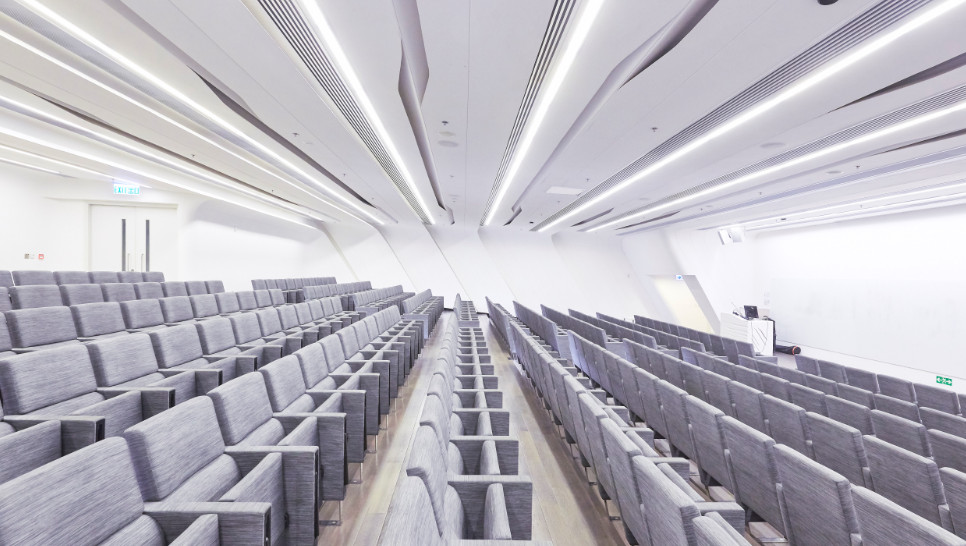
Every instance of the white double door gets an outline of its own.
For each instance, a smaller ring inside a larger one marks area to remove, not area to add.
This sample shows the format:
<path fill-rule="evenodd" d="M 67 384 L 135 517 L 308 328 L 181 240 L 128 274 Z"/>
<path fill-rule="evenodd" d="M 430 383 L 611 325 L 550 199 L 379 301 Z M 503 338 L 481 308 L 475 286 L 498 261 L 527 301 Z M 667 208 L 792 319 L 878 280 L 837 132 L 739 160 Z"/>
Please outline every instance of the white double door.
<path fill-rule="evenodd" d="M 172 207 L 146 207 L 134 206 L 90 205 L 90 270 L 137 271 L 164 271 L 175 277 L 177 270 L 177 209 Z"/>

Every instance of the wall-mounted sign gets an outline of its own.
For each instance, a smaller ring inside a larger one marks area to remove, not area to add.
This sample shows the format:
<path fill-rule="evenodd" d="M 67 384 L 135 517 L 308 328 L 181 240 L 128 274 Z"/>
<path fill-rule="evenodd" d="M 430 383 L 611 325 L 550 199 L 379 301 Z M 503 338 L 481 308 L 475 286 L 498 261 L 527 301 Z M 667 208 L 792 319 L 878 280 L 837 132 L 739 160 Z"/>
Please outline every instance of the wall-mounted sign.
<path fill-rule="evenodd" d="M 948 386 L 952 386 L 952 378 L 945 377 L 937 375 L 936 378 L 936 383 Z"/>
<path fill-rule="evenodd" d="M 127 184 L 123 184 L 115 183 L 113 186 L 114 190 L 114 194 L 118 195 L 137 196 L 141 195 L 141 187 L 137 185 Z"/>

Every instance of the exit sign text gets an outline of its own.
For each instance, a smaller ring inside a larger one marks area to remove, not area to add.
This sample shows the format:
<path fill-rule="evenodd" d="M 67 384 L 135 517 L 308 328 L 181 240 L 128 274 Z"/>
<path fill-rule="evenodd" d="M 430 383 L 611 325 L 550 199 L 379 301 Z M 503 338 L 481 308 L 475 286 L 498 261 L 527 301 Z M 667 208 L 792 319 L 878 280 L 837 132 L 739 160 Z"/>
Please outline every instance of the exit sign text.
<path fill-rule="evenodd" d="M 119 195 L 136 196 L 140 195 L 141 191 L 140 186 L 135 185 L 123 184 L 119 184 L 115 183 L 113 186 L 114 194 Z"/>
<path fill-rule="evenodd" d="M 936 375 L 936 382 L 937 384 L 941 384 L 947 386 L 952 386 L 952 378 L 945 377 Z"/>

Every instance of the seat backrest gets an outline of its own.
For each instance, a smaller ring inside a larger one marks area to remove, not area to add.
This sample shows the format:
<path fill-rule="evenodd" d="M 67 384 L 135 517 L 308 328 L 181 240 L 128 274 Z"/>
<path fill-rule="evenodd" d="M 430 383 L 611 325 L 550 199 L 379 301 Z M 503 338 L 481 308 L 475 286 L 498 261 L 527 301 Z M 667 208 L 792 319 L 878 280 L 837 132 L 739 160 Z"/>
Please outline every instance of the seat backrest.
<path fill-rule="evenodd" d="M 735 366 L 733 369 L 735 380 L 747 386 L 759 391 L 763 391 L 763 386 L 760 373 L 754 370 L 739 366 Z"/>
<path fill-rule="evenodd" d="M 298 322 L 303 325 L 307 325 L 313 322 L 314 318 L 313 318 L 310 306 L 306 301 L 293 305 Z"/>
<path fill-rule="evenodd" d="M 912 382 L 892 376 L 886 375 L 877 376 L 879 388 L 879 393 L 894 398 L 912 403 L 916 403 L 916 396 L 914 386 Z"/>
<path fill-rule="evenodd" d="M 181 365 L 201 358 L 203 354 L 198 333 L 194 324 L 185 324 L 152 331 L 149 334 L 160 368 L 168 368 Z"/>
<path fill-rule="evenodd" d="M 287 305 L 276 308 L 276 311 L 283 330 L 286 330 L 296 328 L 301 324 L 295 309 L 293 305 Z"/>
<path fill-rule="evenodd" d="M 760 377 L 762 386 L 762 392 L 784 401 L 790 401 L 789 390 L 790 383 L 776 375 L 761 373 Z"/>
<path fill-rule="evenodd" d="M 948 514 L 944 514 L 947 507 L 937 465 L 933 460 L 886 442 L 874 436 L 864 436 L 864 442 L 870 466 L 871 475 L 875 491 L 892 501 L 937 525 L 942 525 Z"/>
<path fill-rule="evenodd" d="M 187 296 L 188 294 L 186 286 L 184 282 L 168 281 L 166 282 L 162 282 L 162 289 L 165 297 L 170 297 Z"/>
<path fill-rule="evenodd" d="M 437 525 L 431 502 L 423 480 L 417 477 L 410 477 L 406 476 L 399 479 L 387 513 L 385 523 L 379 543 L 417 544 L 429 546 L 438 546 L 444 544 Z"/>
<path fill-rule="evenodd" d="M 668 438 L 672 445 L 691 459 L 695 458 L 687 417 L 684 405 L 684 398 L 688 396 L 686 392 L 664 381 L 658 381 L 657 386 L 658 395 L 668 428 Z"/>
<path fill-rule="evenodd" d="M 922 420 L 922 424 L 928 429 L 940 430 L 958 437 L 966 439 L 966 418 L 930 408 L 920 408 L 919 412 Z"/>
<path fill-rule="evenodd" d="M 164 272 L 147 271 L 143 273 L 144 281 L 147 282 L 156 282 L 161 283 L 165 282 Z"/>
<path fill-rule="evenodd" d="M 188 281 L 184 283 L 186 288 L 188 296 L 206 294 L 208 293 L 207 286 L 205 281 Z"/>
<path fill-rule="evenodd" d="M 766 394 L 761 397 L 761 404 L 767 423 L 769 434 L 777 443 L 784 444 L 807 456 L 811 456 L 808 440 L 806 417 L 806 411 L 798 406 Z"/>
<path fill-rule="evenodd" d="M 157 300 L 160 304 L 165 323 L 172 324 L 188 321 L 194 319 L 194 315 L 189 298 L 186 296 L 177 296 L 175 297 L 167 297 Z"/>
<path fill-rule="evenodd" d="M 635 457 L 642 456 L 642 452 L 637 447 L 620 429 L 617 424 L 606 418 L 602 423 L 602 433 L 605 446 L 615 483 L 618 503 L 624 524 L 638 540 L 638 543 L 647 543 L 648 539 L 647 528 L 641 505 L 640 491 L 636 486 L 636 479 L 634 475 L 632 461 Z"/>
<path fill-rule="evenodd" d="M 206 355 L 212 355 L 236 346 L 236 341 L 231 322 L 228 318 L 218 317 L 203 321 L 194 324 L 197 330 L 203 353 Z"/>
<path fill-rule="evenodd" d="M 795 355 L 796 368 L 804 373 L 812 375 L 819 375 L 819 370 L 817 360 L 813 358 L 800 354 Z"/>
<path fill-rule="evenodd" d="M 0 287 L 8 288 L 15 285 L 13 278 L 9 270 L 0 270 Z"/>
<path fill-rule="evenodd" d="M 773 449 L 775 441 L 762 433 L 732 418 L 725 416 L 720 418 L 724 437 L 735 480 L 736 499 L 749 507 L 782 533 L 785 531 L 776 490 L 778 479 Z"/>
<path fill-rule="evenodd" d="M 89 272 L 85 271 L 56 271 L 53 273 L 56 284 L 60 285 L 75 284 L 90 284 L 90 279 Z"/>
<path fill-rule="evenodd" d="M 56 460 L 0 486 L 0 544 L 67 544 L 87 546 L 105 542 L 118 532 L 134 525 L 142 524 L 157 525 L 143 514 L 144 507 L 129 449 L 125 441 L 119 438 L 110 438 Z"/>
<path fill-rule="evenodd" d="M 966 542 L 938 526 L 932 524 L 908 510 L 876 493 L 861 487 L 852 487 L 852 498 L 856 515 L 861 531 L 861 542 L 863 546 L 892 546 L 900 544 L 926 544 L 938 546 L 966 546 Z"/>
<path fill-rule="evenodd" d="M 961 410 L 958 397 L 956 392 L 936 386 L 920 384 L 913 384 L 917 403 L 921 407 L 932 408 L 953 415 L 959 415 Z"/>
<path fill-rule="evenodd" d="M 944 489 L 944 492 L 949 506 L 952 523 L 952 529 L 961 539 L 966 537 L 966 474 L 961 469 L 947 468 L 940 468 L 940 474 Z M 956 544 L 966 544 L 966 541 L 962 540 Z M 927 542 L 931 544 L 934 542 Z"/>
<path fill-rule="evenodd" d="M 142 272 L 129 271 L 122 271 L 118 273 L 118 278 L 121 283 L 137 283 L 145 281 Z"/>
<path fill-rule="evenodd" d="M 703 381 L 707 395 L 707 400 L 709 404 L 728 415 L 734 416 L 734 410 L 728 386 L 730 380 L 712 371 L 705 371 Z"/>
<path fill-rule="evenodd" d="M 667 425 L 658 398 L 656 383 L 660 380 L 657 377 L 638 367 L 634 372 L 645 412 L 645 419 L 649 427 L 664 436 L 667 436 Z"/>
<path fill-rule="evenodd" d="M 20 348 L 34 347 L 73 340 L 79 337 L 69 308 L 65 306 L 17 310 L 9 311 L 5 313 L 13 347 Z"/>
<path fill-rule="evenodd" d="M 145 328 L 164 324 L 164 317 L 159 300 L 154 299 L 120 302 L 121 311 L 127 328 L 132 329 Z"/>
<path fill-rule="evenodd" d="M 164 295 L 161 283 L 157 282 L 140 282 L 133 285 L 137 299 L 159 299 L 164 297 Z"/>
<path fill-rule="evenodd" d="M 225 447 L 212 401 L 208 396 L 202 396 L 191 399 L 127 429 L 123 435 L 130 447 L 144 499 L 148 501 L 162 501 L 187 480 L 224 453 Z"/>
<path fill-rule="evenodd" d="M 307 388 L 312 388 L 327 377 L 329 373 L 328 365 L 326 361 L 324 351 L 320 343 L 313 343 L 293 353 L 297 358 L 301 367 L 304 383 Z"/>
<path fill-rule="evenodd" d="M 12 309 L 12 305 L 9 293 L 9 288 L 7 287 L 0 286 L 0 313 L 8 311 Z"/>
<path fill-rule="evenodd" d="M 789 387 L 790 402 L 801 407 L 807 411 L 813 412 L 822 415 L 827 415 L 827 408 L 825 400 L 826 395 L 822 392 L 818 390 L 797 384 L 790 384 Z"/>
<path fill-rule="evenodd" d="M 918 406 L 914 402 L 909 402 L 881 394 L 874 394 L 875 409 L 877 410 L 892 414 L 918 423 L 921 419 Z"/>
<path fill-rule="evenodd" d="M 863 389 L 872 392 L 879 392 L 879 388 L 877 374 L 856 368 L 849 367 L 845 369 L 849 385 Z"/>
<path fill-rule="evenodd" d="M 253 312 L 245 312 L 227 317 L 231 324 L 235 337 L 236 344 L 245 344 L 262 338 L 261 329 L 257 317 Z"/>
<path fill-rule="evenodd" d="M 238 296 L 236 292 L 223 292 L 215 294 L 216 305 L 220 314 L 228 314 L 240 311 Z"/>
<path fill-rule="evenodd" d="M 219 280 L 212 280 L 208 281 L 205 281 L 206 289 L 209 294 L 214 294 L 221 293 L 225 292 L 225 287 L 223 281 Z"/>
<path fill-rule="evenodd" d="M 52 271 L 38 270 L 14 270 L 12 274 L 15 286 L 42 285 L 57 285 Z"/>
<path fill-rule="evenodd" d="M 859 430 L 865 435 L 872 434 L 873 430 L 871 415 L 871 411 L 868 407 L 840 398 L 832 396 L 827 396 L 825 401 L 828 412 L 828 417 L 836 421 L 846 424 Z"/>
<path fill-rule="evenodd" d="M 256 291 L 239 292 L 239 301 L 243 309 L 252 309 L 268 307 L 273 305 L 271 295 L 268 290 L 254 290 Z"/>
<path fill-rule="evenodd" d="M 966 439 L 961 438 L 940 430 L 928 430 L 928 435 L 933 458 L 939 468 L 949 467 L 966 473 Z"/>
<path fill-rule="evenodd" d="M 277 412 L 286 410 L 304 394 L 306 389 L 299 360 L 295 355 L 289 355 L 278 359 L 258 370 L 264 378 L 268 396 L 273 410 Z M 301 411 L 311 411 L 315 408 L 297 408 Z"/>
<path fill-rule="evenodd" d="M 282 289 L 270 289 L 269 292 L 271 299 L 273 305 L 283 305 L 286 303 L 284 294 Z"/>
<path fill-rule="evenodd" d="M 780 370 L 780 376 L 791 383 L 794 383 L 802 385 L 806 385 L 807 378 L 811 376 L 799 370 L 791 368 L 781 367 Z"/>
<path fill-rule="evenodd" d="M 358 340 L 354 331 L 350 328 L 345 328 L 340 330 L 335 334 L 342 344 L 342 348 L 346 358 L 351 358 L 359 351 Z"/>
<path fill-rule="evenodd" d="M 806 382 L 805 385 L 810 388 L 817 390 L 825 394 L 836 395 L 837 393 L 837 383 L 829 379 L 822 377 L 805 375 Z"/>
<path fill-rule="evenodd" d="M 6 316 L 2 313 L 0 313 L 0 356 L 9 356 L 3 353 L 9 352 L 12 348 L 12 343 L 9 330 L 7 325 Z"/>
<path fill-rule="evenodd" d="M 761 400 L 762 393 L 758 390 L 747 386 L 737 381 L 733 381 L 728 383 L 729 392 L 734 405 L 735 418 L 758 431 L 763 433 L 766 432 L 765 419 L 762 409 Z"/>
<path fill-rule="evenodd" d="M 751 546 L 740 533 L 738 533 L 718 512 L 711 512 L 694 519 L 692 522 L 694 533 L 695 546 Z"/>
<path fill-rule="evenodd" d="M 134 289 L 134 285 L 130 283 L 111 283 L 107 284 L 102 284 L 101 286 L 104 297 L 104 301 L 111 302 L 116 302 L 129 301 L 138 299 Z"/>
<path fill-rule="evenodd" d="M 845 367 L 834 363 L 822 360 L 817 361 L 819 373 L 819 375 L 823 378 L 827 379 L 835 383 L 842 383 L 847 382 Z"/>
<path fill-rule="evenodd" d="M 834 396 L 862 405 L 870 409 L 874 408 L 875 403 L 874 398 L 874 393 L 864 389 L 845 384 L 836 384 L 836 392 Z"/>
<path fill-rule="evenodd" d="M 95 284 L 115 283 L 119 282 L 118 272 L 110 271 L 91 271 L 89 274 L 89 282 Z"/>
<path fill-rule="evenodd" d="M 0 359 L 0 392 L 3 392 L 3 406 L 7 413 L 15 415 L 22 415 L 31 413 L 48 406 L 94 392 L 97 387 L 95 376 L 87 349 L 81 344 L 67 346 L 28 353 Z"/>
<path fill-rule="evenodd" d="M 115 302 L 101 302 L 99 303 L 90 303 L 72 306 L 70 308 L 79 337 L 93 337 L 125 331 L 126 327 L 119 303 Z"/>
<path fill-rule="evenodd" d="M 684 401 L 688 418 L 692 431 L 692 436 L 698 464 L 708 474 L 727 489 L 733 490 L 733 486 L 730 473 L 725 458 L 725 447 L 721 430 L 720 418 L 726 414 L 709 404 L 693 397 L 686 397 Z"/>
<path fill-rule="evenodd" d="M 852 544 L 853 535 L 858 536 L 859 530 L 851 498 L 851 485 L 848 479 L 834 472 L 785 445 L 779 444 L 773 447 L 781 485 L 780 493 L 788 526 L 787 535 L 791 544 Z"/>
<path fill-rule="evenodd" d="M 85 284 L 62 284 L 60 287 L 61 297 L 64 305 L 76 305 L 88 303 L 95 303 L 105 301 L 100 285 L 87 283 Z"/>
<path fill-rule="evenodd" d="M 98 386 L 109 387 L 121 384 L 151 374 L 158 372 L 158 364 L 150 338 L 147 334 L 139 333 L 125 336 L 118 336 L 96 341 L 86 345 L 88 350 Z"/>
<path fill-rule="evenodd" d="M 868 464 L 861 432 L 855 428 L 811 412 L 806 415 L 806 419 L 814 457 L 817 462 L 840 474 L 854 484 L 871 487 Z"/>
<path fill-rule="evenodd" d="M 423 449 L 411 452 L 406 470 L 408 476 L 419 478 L 423 483 L 428 493 L 437 525 L 437 530 L 441 536 L 449 535 L 447 517 L 447 509 L 445 500 L 448 487 L 447 476 L 447 468 L 445 456 L 438 450 Z M 437 397 L 427 397 L 427 404 L 432 400 Z"/>
<path fill-rule="evenodd" d="M 259 290 L 268 288 L 267 287 L 266 280 L 262 279 L 254 279 L 250 282 L 252 283 L 252 288 L 255 290 Z"/>
<path fill-rule="evenodd" d="M 644 513 L 651 544 L 689 544 L 690 528 L 691 522 L 701 514 L 693 499 L 678 487 L 662 470 L 660 465 L 656 465 L 646 457 L 638 456 L 632 460 L 633 471 L 641 499 L 648 499 L 644 509 Z"/>
<path fill-rule="evenodd" d="M 267 308 L 254 312 L 258 320 L 262 335 L 266 336 L 277 333 L 282 331 L 282 325 L 277 311 L 273 308 Z"/>
<path fill-rule="evenodd" d="M 194 295 L 188 297 L 194 318 L 203 318 L 212 317 L 218 315 L 218 309 L 217 302 L 214 295 L 210 294 L 204 294 L 202 295 Z"/>
<path fill-rule="evenodd" d="M 16 286 L 9 288 L 10 297 L 13 309 L 26 309 L 46 307 L 62 306 L 63 302 L 59 286 L 52 285 L 34 285 Z"/>
<path fill-rule="evenodd" d="M 280 423 L 273 418 L 273 409 L 270 402 L 263 374 L 257 373 L 249 373 L 238 377 L 208 392 L 207 396 L 211 398 L 224 441 L 228 445 L 235 445 L 245 440 L 257 430 L 256 445 L 274 445 L 286 435 Z"/>
<path fill-rule="evenodd" d="M 894 415 L 877 410 L 871 410 L 874 435 L 884 441 L 925 457 L 931 456 L 931 452 L 926 428 L 919 423 Z"/>

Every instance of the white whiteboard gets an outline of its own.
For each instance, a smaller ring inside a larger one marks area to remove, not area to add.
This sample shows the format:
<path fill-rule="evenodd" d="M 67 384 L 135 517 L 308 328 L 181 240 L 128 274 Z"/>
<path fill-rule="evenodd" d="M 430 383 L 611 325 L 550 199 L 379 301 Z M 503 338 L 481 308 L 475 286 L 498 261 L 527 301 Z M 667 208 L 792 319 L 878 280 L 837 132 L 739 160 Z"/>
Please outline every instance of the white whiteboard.
<path fill-rule="evenodd" d="M 771 316 L 775 319 L 779 340 L 898 365 L 911 367 L 946 376 L 966 377 L 966 359 L 962 349 L 966 336 L 966 281 L 944 282 L 927 279 L 918 280 L 774 279 L 772 286 Z"/>

